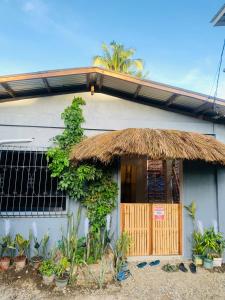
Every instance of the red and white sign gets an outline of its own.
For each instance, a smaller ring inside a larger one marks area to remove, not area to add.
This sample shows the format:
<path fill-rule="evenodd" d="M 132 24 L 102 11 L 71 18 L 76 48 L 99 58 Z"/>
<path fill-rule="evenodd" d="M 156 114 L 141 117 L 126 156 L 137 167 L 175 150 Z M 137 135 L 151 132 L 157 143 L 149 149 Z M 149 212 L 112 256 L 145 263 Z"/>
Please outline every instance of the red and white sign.
<path fill-rule="evenodd" d="M 154 206 L 153 211 L 154 219 L 156 220 L 163 221 L 164 219 L 165 214 L 164 207 L 162 206 Z"/>

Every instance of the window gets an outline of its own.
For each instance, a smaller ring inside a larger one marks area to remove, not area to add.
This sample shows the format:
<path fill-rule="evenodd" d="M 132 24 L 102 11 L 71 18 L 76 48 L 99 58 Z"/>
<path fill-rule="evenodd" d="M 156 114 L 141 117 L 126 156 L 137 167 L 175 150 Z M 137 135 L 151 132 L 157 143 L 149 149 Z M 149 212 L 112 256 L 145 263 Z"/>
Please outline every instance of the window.
<path fill-rule="evenodd" d="M 47 166 L 47 161 L 45 151 L 41 150 L 29 151 L 23 149 L 19 150 L 10 148 L 11 149 L 0 149 L 0 216 L 8 215 L 6 216 L 14 215 L 22 216 L 43 215 L 58 215 L 66 210 L 66 194 L 58 189 L 58 183 L 56 178 L 52 178 L 49 170 Z"/>

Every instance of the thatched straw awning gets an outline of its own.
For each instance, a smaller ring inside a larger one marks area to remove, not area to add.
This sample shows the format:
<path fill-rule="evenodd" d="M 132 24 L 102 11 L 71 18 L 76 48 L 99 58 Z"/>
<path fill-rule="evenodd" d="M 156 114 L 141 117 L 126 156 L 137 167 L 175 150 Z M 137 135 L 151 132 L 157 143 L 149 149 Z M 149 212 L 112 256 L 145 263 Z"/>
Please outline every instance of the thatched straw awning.
<path fill-rule="evenodd" d="M 200 160 L 208 162 L 213 162 L 225 165 L 225 144 L 218 141 L 215 138 L 196 133 L 173 130 L 144 129 L 128 128 L 128 129 L 109 132 L 90 137 L 85 139 L 81 142 L 73 147 L 71 151 L 70 157 L 72 161 L 77 162 L 88 160 L 100 161 L 107 164 L 117 157 L 138 155 L 139 156 L 148 156 L 151 160 L 164 159 L 162 160 L 173 159 Z"/>

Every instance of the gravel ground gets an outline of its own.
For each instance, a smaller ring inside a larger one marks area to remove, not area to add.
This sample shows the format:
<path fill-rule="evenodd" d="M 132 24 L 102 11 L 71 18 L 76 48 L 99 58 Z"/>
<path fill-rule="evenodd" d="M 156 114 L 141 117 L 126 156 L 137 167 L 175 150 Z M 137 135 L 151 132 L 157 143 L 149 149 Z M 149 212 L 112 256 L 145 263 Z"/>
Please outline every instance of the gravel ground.
<path fill-rule="evenodd" d="M 75 287 L 68 287 L 62 291 L 55 288 L 46 288 L 42 286 L 40 278 L 35 278 L 30 270 L 23 276 L 16 274 L 14 278 L 1 272 L 0 277 L 0 299 L 3 300 L 15 299 L 19 300 L 56 299 L 70 299 L 83 300 L 87 299 L 100 300 L 102 299 L 107 300 L 116 299 L 120 300 L 127 299 L 132 299 L 177 300 L 193 299 L 197 300 L 202 299 L 225 299 L 225 273 L 211 272 L 198 267 L 197 274 L 177 272 L 173 273 L 167 273 L 161 270 L 163 262 L 160 266 L 154 267 L 147 266 L 142 269 L 138 269 L 135 262 L 131 262 L 129 265 L 132 276 L 120 284 L 113 284 L 102 290 L 90 289 L 79 289 Z"/>

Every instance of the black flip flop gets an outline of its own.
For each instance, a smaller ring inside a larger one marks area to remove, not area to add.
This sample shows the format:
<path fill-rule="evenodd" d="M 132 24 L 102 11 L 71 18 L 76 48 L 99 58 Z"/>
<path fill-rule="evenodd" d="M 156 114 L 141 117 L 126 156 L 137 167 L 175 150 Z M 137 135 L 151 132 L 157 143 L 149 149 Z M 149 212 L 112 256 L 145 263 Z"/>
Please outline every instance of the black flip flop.
<path fill-rule="evenodd" d="M 192 273 L 196 273 L 197 269 L 195 264 L 194 263 L 190 263 L 189 268 Z"/>
<path fill-rule="evenodd" d="M 136 267 L 140 268 L 144 268 L 147 264 L 147 262 L 142 262 L 136 265 L 138 266 Z"/>
<path fill-rule="evenodd" d="M 183 272 L 188 272 L 188 270 L 184 265 L 184 263 L 180 263 L 179 266 L 179 270 Z"/>
<path fill-rule="evenodd" d="M 151 266 L 156 266 L 160 264 L 160 260 L 156 260 L 151 262 L 148 264 Z"/>

